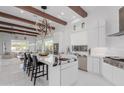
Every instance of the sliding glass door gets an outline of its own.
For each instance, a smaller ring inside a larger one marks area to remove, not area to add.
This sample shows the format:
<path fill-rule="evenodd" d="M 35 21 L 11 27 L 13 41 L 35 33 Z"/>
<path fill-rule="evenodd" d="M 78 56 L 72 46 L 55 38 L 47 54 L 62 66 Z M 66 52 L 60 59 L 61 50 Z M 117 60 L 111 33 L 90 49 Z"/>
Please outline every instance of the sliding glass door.
<path fill-rule="evenodd" d="M 11 52 L 22 52 L 29 51 L 29 42 L 25 40 L 11 40 Z"/>

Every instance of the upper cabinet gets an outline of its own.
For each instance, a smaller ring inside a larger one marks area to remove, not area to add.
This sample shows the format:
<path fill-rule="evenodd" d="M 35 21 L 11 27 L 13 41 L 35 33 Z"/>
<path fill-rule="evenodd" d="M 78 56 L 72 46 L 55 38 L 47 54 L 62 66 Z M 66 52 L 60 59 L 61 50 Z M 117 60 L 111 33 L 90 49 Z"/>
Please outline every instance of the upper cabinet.
<path fill-rule="evenodd" d="M 90 48 L 94 48 L 98 46 L 98 28 L 94 28 L 90 30 L 88 30 L 88 47 Z"/>
<path fill-rule="evenodd" d="M 106 25 L 104 20 L 99 20 L 95 22 L 94 26 L 91 27 L 90 25 L 88 29 L 87 27 L 88 37 L 88 47 L 91 48 L 101 47 L 105 47 L 106 45 Z"/>
<path fill-rule="evenodd" d="M 119 32 L 119 9 L 122 7 L 118 6 L 112 6 L 114 7 L 109 7 L 107 11 L 108 11 L 106 15 L 106 24 L 107 22 L 106 30 L 106 34 L 109 35 L 114 34 Z"/>
<path fill-rule="evenodd" d="M 98 28 L 100 29 L 97 31 L 99 31 L 98 38 L 99 39 L 98 42 L 98 46 L 101 47 L 106 47 L 106 26 L 105 25 Z"/>
<path fill-rule="evenodd" d="M 87 31 L 79 31 L 81 32 L 76 32 L 71 34 L 71 45 L 87 45 L 87 40 L 88 42 L 87 37 Z"/>

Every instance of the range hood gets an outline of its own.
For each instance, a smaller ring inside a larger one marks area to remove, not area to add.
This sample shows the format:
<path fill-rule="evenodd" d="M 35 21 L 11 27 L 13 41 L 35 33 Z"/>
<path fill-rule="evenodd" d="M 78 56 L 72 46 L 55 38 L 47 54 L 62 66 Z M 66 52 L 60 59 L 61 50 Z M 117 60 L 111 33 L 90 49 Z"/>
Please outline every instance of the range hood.
<path fill-rule="evenodd" d="M 119 32 L 109 35 L 107 36 L 120 36 L 124 35 L 124 7 L 123 7 L 119 9 Z"/>
<path fill-rule="evenodd" d="M 118 31 L 120 32 L 109 35 L 107 36 L 120 36 L 124 35 L 124 31 Z"/>

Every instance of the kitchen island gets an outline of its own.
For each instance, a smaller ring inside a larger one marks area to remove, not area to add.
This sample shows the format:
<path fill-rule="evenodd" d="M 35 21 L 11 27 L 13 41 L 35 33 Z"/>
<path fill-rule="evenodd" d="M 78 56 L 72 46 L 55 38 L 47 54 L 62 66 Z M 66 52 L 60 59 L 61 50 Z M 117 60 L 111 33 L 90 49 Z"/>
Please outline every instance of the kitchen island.
<path fill-rule="evenodd" d="M 76 56 L 72 55 L 67 55 L 63 54 L 65 55 L 61 55 L 61 61 L 59 58 L 57 62 L 56 60 L 54 59 L 59 57 L 54 55 L 49 55 L 44 57 L 42 56 L 38 56 L 39 61 L 40 61 L 48 65 L 48 83 L 49 81 L 48 85 L 51 86 L 65 86 L 74 85 L 72 84 L 76 83 L 78 76 L 78 61 Z M 63 59 L 65 60 L 62 60 Z"/>

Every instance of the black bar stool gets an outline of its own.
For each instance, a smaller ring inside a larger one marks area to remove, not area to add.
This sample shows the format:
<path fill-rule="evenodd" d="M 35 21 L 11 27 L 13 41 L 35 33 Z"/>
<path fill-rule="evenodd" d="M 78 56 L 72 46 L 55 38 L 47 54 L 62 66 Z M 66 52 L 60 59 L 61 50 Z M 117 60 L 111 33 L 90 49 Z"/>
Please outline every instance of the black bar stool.
<path fill-rule="evenodd" d="M 24 53 L 24 59 L 23 70 L 26 71 L 28 65 L 27 60 L 28 59 L 26 53 Z"/>
<path fill-rule="evenodd" d="M 34 77 L 34 86 L 36 83 L 36 79 L 42 76 L 43 76 L 47 75 L 47 79 L 48 81 L 48 66 L 46 66 L 46 74 L 44 69 L 45 65 L 45 64 L 41 62 L 38 61 L 37 56 L 34 55 L 33 58 L 33 70 L 32 71 L 31 82 Z M 42 66 L 42 70 L 41 71 L 39 70 L 38 72 L 38 68 L 41 66 Z M 37 75 L 40 73 L 43 73 L 41 75 Z"/>
<path fill-rule="evenodd" d="M 27 54 L 28 64 L 27 68 L 27 72 L 25 72 L 29 75 L 27 76 L 30 76 L 30 72 L 32 71 L 33 63 L 33 61 L 30 54 Z"/>

